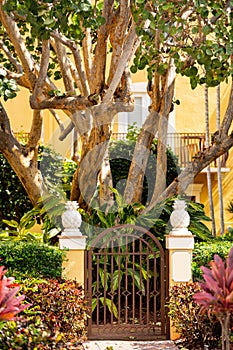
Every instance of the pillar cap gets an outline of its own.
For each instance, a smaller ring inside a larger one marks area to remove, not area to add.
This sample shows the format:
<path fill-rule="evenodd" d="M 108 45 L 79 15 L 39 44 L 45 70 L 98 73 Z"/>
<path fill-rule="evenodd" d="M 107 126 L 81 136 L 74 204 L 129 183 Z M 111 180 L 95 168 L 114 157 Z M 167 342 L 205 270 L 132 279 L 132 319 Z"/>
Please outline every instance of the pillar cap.
<path fill-rule="evenodd" d="M 190 250 L 194 249 L 194 237 L 196 236 L 190 235 L 185 235 L 187 236 L 182 235 L 178 236 L 177 234 L 176 236 L 170 235 L 165 235 L 166 239 L 166 248 L 169 249 L 177 249 L 186 250 Z"/>
<path fill-rule="evenodd" d="M 85 250 L 86 248 L 86 237 L 88 236 L 67 236 L 61 235 L 63 236 L 58 236 L 59 238 L 59 247 L 60 249 L 79 250 Z"/>

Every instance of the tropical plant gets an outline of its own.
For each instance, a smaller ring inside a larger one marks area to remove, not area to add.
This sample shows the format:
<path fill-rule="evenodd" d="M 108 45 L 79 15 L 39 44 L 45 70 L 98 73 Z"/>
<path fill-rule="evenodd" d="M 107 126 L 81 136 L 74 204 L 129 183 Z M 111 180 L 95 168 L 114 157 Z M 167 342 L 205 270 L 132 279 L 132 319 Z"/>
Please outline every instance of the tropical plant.
<path fill-rule="evenodd" d="M 43 243 L 48 243 L 52 244 L 58 242 L 56 237 L 62 230 L 61 216 L 64 211 L 65 207 L 66 197 L 63 188 L 59 185 L 55 187 L 51 183 L 50 185 L 51 192 L 41 197 L 36 206 L 26 213 L 24 215 L 21 220 L 25 226 L 30 225 L 34 223 L 40 223 L 42 232 L 40 236 Z"/>
<path fill-rule="evenodd" d="M 200 312 L 200 306 L 195 302 L 194 297 L 196 292 L 200 291 L 200 286 L 196 283 L 184 283 L 172 286 L 169 291 L 169 300 L 167 304 L 168 310 L 168 314 L 171 320 L 172 325 L 180 335 L 184 346 L 192 349 L 197 350 L 200 345 L 202 349 L 204 344 L 209 345 L 211 349 L 218 345 L 220 334 L 219 324 L 214 317 L 210 320 L 207 314 L 207 312 L 203 313 Z"/>
<path fill-rule="evenodd" d="M 31 233 L 30 230 L 34 225 L 36 223 L 33 221 L 25 221 L 23 216 L 20 220 L 19 224 L 17 221 L 13 220 L 3 220 L 3 221 L 7 226 L 7 228 L 1 231 L 0 236 L 0 240 L 14 240 L 27 241 L 42 240 L 42 236 L 41 234 Z"/>
<path fill-rule="evenodd" d="M 57 334 L 45 324 L 41 320 L 40 315 L 31 316 L 23 315 L 23 317 L 19 318 L 14 321 L 6 322 L 0 331 L 0 336 L 1 350 L 18 349 L 16 350 L 27 349 L 33 349 L 54 350 L 69 349 L 68 344 L 63 341 L 63 335 L 58 333 Z"/>
<path fill-rule="evenodd" d="M 32 307 L 24 311 L 19 318 L 5 324 L 0 332 L 0 341 L 2 350 L 15 349 L 42 349 L 46 350 L 69 349 L 79 348 L 80 343 L 85 340 L 86 328 L 85 323 L 87 316 L 87 310 L 86 303 L 82 289 L 78 283 L 74 281 L 36 279 L 30 278 L 22 281 L 22 289 L 26 299 L 32 303 Z"/>
<path fill-rule="evenodd" d="M 25 297 L 24 295 L 16 296 L 20 289 L 20 286 L 14 283 L 14 278 L 5 276 L 6 271 L 4 266 L 0 266 L 0 325 L 2 326 L 4 323 L 4 321 L 8 321 L 13 320 L 16 315 L 22 311 L 29 307 L 29 304 L 22 304 L 22 300 L 23 301 Z"/>
<path fill-rule="evenodd" d="M 157 238 L 163 242 L 164 242 L 164 235 L 169 233 L 171 229 L 171 226 L 169 222 L 171 214 L 173 210 L 173 204 L 177 197 L 172 197 L 157 204 L 148 212 L 144 212 L 145 206 L 140 203 L 127 204 L 123 196 L 119 193 L 117 189 L 111 188 L 112 191 L 115 197 L 115 202 L 113 206 L 109 208 L 108 212 L 106 214 L 106 206 L 100 207 L 98 201 L 92 203 L 92 208 L 88 214 L 83 210 L 79 210 L 83 218 L 83 222 L 80 230 L 85 233 L 91 239 L 95 238 L 102 230 L 99 228 L 106 228 L 113 227 L 114 225 L 130 223 L 144 227 L 152 231 Z M 213 239 L 210 231 L 204 223 L 206 221 L 210 221 L 210 218 L 205 215 L 204 210 L 204 205 L 190 201 L 187 201 L 187 210 L 190 216 L 190 222 L 189 229 L 192 234 L 196 236 L 196 241 L 209 241 Z"/>
<path fill-rule="evenodd" d="M 116 225 L 127 224 L 134 224 L 138 216 L 144 207 L 141 203 L 137 203 L 127 204 L 122 196 L 117 189 L 110 187 L 115 197 L 115 201 L 112 207 L 109 208 L 108 212 L 106 212 L 106 204 L 100 208 L 98 200 L 93 200 L 90 211 L 88 213 L 81 209 L 79 210 L 82 216 L 83 220 L 80 230 L 88 236 L 90 240 L 89 244 L 91 245 L 92 240 L 104 229 L 112 227 Z"/>
<path fill-rule="evenodd" d="M 94 254 L 92 263 L 94 268 L 93 275 L 93 284 L 92 311 L 93 313 L 99 301 L 104 306 L 105 302 L 110 313 L 113 313 L 116 319 L 119 317 L 117 305 L 119 302 L 117 295 L 114 299 L 117 290 L 124 292 L 126 277 L 129 290 L 132 288 L 132 283 L 134 283 L 134 288 L 140 292 L 141 296 L 145 296 L 146 283 L 153 275 L 153 271 L 147 268 L 147 264 L 150 259 L 153 259 L 153 256 L 148 256 L 148 261 L 145 261 L 143 257 L 140 264 L 132 260 L 130 256 L 126 256 L 126 250 L 125 246 L 121 246 L 121 255 L 116 255 L 119 250 L 118 246 L 115 248 L 114 263 L 115 267 L 114 271 L 111 271 L 111 266 L 113 263 L 110 256 L 102 256 L 98 257 L 98 262 Z M 107 292 L 107 295 L 112 295 L 112 299 L 105 297 L 96 297 L 96 293 L 104 295 Z M 127 248 L 130 255 L 130 243 Z M 125 267 L 127 264 L 127 272 Z M 98 268 L 96 269 L 97 264 L 98 264 Z"/>
<path fill-rule="evenodd" d="M 64 211 L 65 207 L 66 199 L 66 194 L 64 190 L 63 185 L 59 185 L 55 186 L 49 183 L 50 192 L 41 197 L 38 202 L 37 205 L 27 212 L 22 216 L 19 222 L 12 220 L 3 220 L 3 222 L 7 227 L 0 234 L 0 240 L 13 240 L 30 241 L 37 240 L 41 242 L 46 243 L 55 244 L 58 240 L 56 236 L 62 231 L 62 227 L 61 216 Z M 41 224 L 41 233 L 36 233 L 30 230 L 36 224 Z"/>
<path fill-rule="evenodd" d="M 222 350 L 230 350 L 230 318 L 233 311 L 233 248 L 231 248 L 225 262 L 217 255 L 214 256 L 214 261 L 210 261 L 210 268 L 202 266 L 203 275 L 204 281 L 199 283 L 201 290 L 194 295 L 194 300 L 199 304 L 200 304 L 203 311 L 207 310 L 209 316 L 212 314 L 216 316 L 220 323 L 221 324 L 222 334 L 221 338 L 222 342 Z"/>
<path fill-rule="evenodd" d="M 174 202 L 177 198 L 177 197 L 172 197 L 161 202 L 154 206 L 150 211 L 141 213 L 136 220 L 135 223 L 146 228 L 150 228 L 157 238 L 163 242 L 164 242 L 164 235 L 169 233 L 172 228 L 170 222 L 170 217 L 173 210 L 173 206 Z M 187 207 L 187 211 L 190 216 L 190 224 L 188 228 L 191 233 L 196 236 L 196 241 L 208 241 L 213 239 L 213 238 L 209 229 L 204 223 L 206 221 L 210 221 L 210 218 L 205 215 L 204 209 L 204 205 L 187 200 L 186 199 Z"/>

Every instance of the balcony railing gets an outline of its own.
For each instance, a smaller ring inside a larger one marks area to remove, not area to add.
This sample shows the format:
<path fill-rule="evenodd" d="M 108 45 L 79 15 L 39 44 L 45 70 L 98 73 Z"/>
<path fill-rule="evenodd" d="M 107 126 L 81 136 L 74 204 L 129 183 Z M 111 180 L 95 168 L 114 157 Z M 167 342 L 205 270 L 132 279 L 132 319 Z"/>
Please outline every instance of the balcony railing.
<path fill-rule="evenodd" d="M 178 158 L 178 162 L 180 167 L 182 168 L 188 165 L 198 153 L 202 151 L 205 147 L 205 133 L 168 133 L 167 138 L 167 144 Z M 20 132 L 18 133 L 14 133 L 18 140 L 26 143 L 28 140 L 29 134 L 25 132 Z M 118 140 L 122 140 L 126 139 L 127 133 L 112 133 L 112 138 Z M 220 157 L 221 167 L 226 167 L 226 161 L 228 157 L 228 151 L 222 156 Z M 217 163 L 216 161 L 210 164 L 211 167 L 217 167 Z"/>
<path fill-rule="evenodd" d="M 205 145 L 205 134 L 203 133 L 169 133 L 167 137 L 167 143 L 170 147 L 175 155 L 178 157 L 179 164 L 182 168 L 183 167 L 187 166 L 193 159 L 196 155 L 204 149 Z"/>
<path fill-rule="evenodd" d="M 167 138 L 167 145 L 171 148 L 173 152 L 178 158 L 178 162 L 181 168 L 185 167 L 192 161 L 195 156 L 205 148 L 205 133 L 168 133 Z M 115 139 L 125 139 L 127 134 L 125 133 L 113 133 L 112 136 Z M 220 158 L 221 162 L 221 167 L 226 167 L 227 154 L 225 154 Z M 218 163 L 214 162 L 210 165 L 213 167 L 216 167 Z"/>

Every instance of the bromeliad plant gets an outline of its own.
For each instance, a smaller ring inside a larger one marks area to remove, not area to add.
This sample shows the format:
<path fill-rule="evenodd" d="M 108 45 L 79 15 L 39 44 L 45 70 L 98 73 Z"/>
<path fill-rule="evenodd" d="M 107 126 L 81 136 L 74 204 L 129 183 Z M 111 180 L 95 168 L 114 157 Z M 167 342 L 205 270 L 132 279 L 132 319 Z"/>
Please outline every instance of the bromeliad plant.
<path fill-rule="evenodd" d="M 203 266 L 201 267 L 203 274 L 204 282 L 199 283 L 202 290 L 194 295 L 194 299 L 197 303 L 201 305 L 202 311 L 207 310 L 209 315 L 213 314 L 217 317 L 221 324 L 222 334 L 222 350 L 230 350 L 230 321 L 231 315 L 233 311 L 233 246 L 229 253 L 229 255 L 225 262 L 217 255 L 214 256 L 214 261 L 210 262 L 211 269 Z"/>
<path fill-rule="evenodd" d="M 25 297 L 24 295 L 16 296 L 20 289 L 20 286 L 14 284 L 14 278 L 5 276 L 6 271 L 4 267 L 5 266 L 0 266 L 0 326 L 3 326 L 6 321 L 9 321 L 14 319 L 15 315 L 27 308 L 30 304 L 21 304 Z"/>

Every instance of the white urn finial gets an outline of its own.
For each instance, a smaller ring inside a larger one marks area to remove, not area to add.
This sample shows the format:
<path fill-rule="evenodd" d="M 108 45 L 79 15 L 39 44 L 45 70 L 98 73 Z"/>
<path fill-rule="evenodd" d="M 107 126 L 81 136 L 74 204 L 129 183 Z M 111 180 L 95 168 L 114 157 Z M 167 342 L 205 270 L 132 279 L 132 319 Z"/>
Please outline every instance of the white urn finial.
<path fill-rule="evenodd" d="M 77 236 L 82 235 L 79 229 L 81 225 L 82 220 L 81 215 L 77 210 L 79 206 L 77 202 L 75 201 L 67 201 L 65 205 L 66 209 L 62 215 L 62 224 L 64 228 L 62 235 L 68 235 L 72 236 L 73 235 Z"/>
<path fill-rule="evenodd" d="M 175 199 L 173 206 L 174 209 L 170 217 L 170 221 L 172 226 L 172 229 L 171 234 L 176 235 L 191 235 L 191 234 L 190 230 L 189 232 L 187 227 L 188 227 L 190 223 L 190 217 L 187 211 L 186 210 L 186 204 L 184 200 Z"/>

